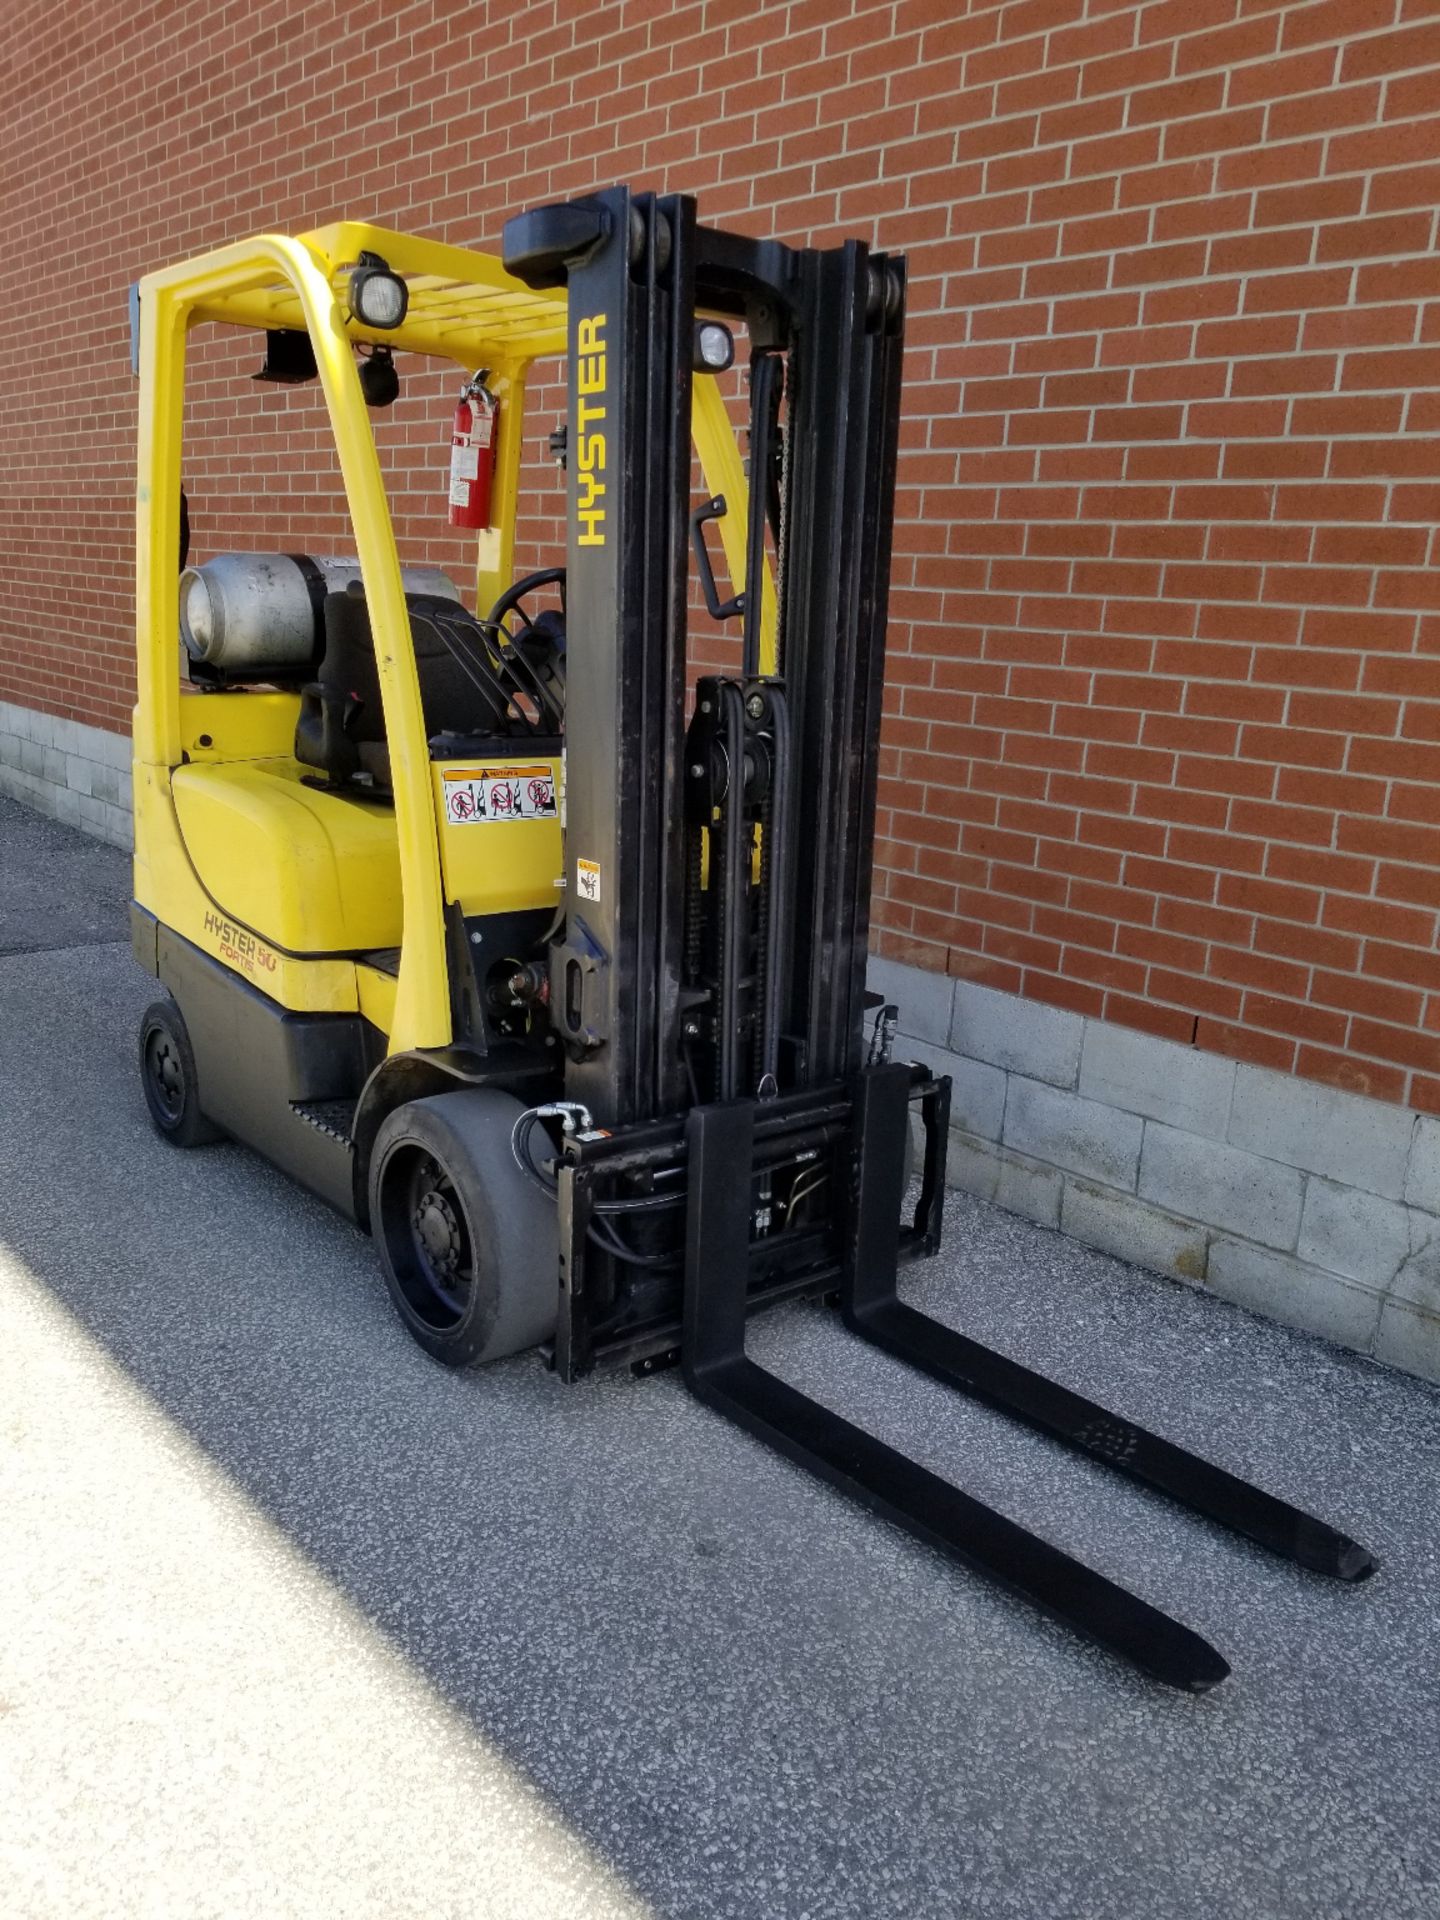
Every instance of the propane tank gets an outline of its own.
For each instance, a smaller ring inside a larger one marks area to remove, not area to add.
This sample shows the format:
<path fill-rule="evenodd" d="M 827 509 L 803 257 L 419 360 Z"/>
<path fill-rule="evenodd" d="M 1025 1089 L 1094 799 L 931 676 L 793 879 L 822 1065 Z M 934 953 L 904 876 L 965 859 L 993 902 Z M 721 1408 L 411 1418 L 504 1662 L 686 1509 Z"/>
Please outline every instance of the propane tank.
<path fill-rule="evenodd" d="M 295 670 L 317 661 L 323 643 L 323 605 L 326 594 L 341 591 L 362 576 L 357 558 L 272 554 L 224 554 L 182 572 L 179 589 L 181 638 L 190 657 L 206 665 L 231 672 Z M 405 592 L 460 600 L 454 582 L 437 567 L 402 568 L 402 582 Z"/>
<path fill-rule="evenodd" d="M 464 383 L 455 412 L 452 431 L 449 495 L 449 524 L 458 529 L 483 530 L 490 525 L 498 405 L 498 401 L 485 385 L 485 374 L 483 370 Z"/>

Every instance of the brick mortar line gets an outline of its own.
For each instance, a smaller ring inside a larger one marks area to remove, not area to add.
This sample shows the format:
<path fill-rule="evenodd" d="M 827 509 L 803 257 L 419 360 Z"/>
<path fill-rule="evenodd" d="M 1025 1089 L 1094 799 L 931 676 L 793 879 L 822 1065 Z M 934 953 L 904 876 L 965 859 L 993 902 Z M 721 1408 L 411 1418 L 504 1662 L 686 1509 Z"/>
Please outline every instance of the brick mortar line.
<path fill-rule="evenodd" d="M 1283 49 L 1278 46 L 1266 54 L 1227 60 L 1212 67 L 1201 66 L 1186 74 L 1176 72 L 1177 63 L 1173 57 L 1169 73 L 1135 88 L 1120 84 L 1068 100 L 1058 100 L 1032 107 L 1000 110 L 997 97 L 1000 88 L 1012 81 L 1033 78 L 1041 74 L 1083 72 L 1101 62 L 1169 44 L 1178 52 L 1180 44 L 1245 23 L 1243 16 L 1222 28 L 1197 30 L 1189 35 L 1158 36 L 1154 40 L 1057 64 L 1041 63 L 992 80 L 970 80 L 963 69 L 971 51 L 977 54 L 995 51 L 999 46 L 1022 47 L 1034 36 L 974 48 L 959 56 L 925 56 L 923 50 L 913 63 L 885 75 L 886 111 L 892 110 L 889 79 L 923 71 L 956 57 L 963 62 L 957 84 L 948 91 L 956 93 L 991 94 L 990 110 L 984 121 L 972 125 L 1007 125 L 1035 118 L 1037 138 L 1026 151 L 1048 150 L 1052 146 L 1064 147 L 1121 133 L 1135 133 L 1214 118 L 1219 115 L 1259 111 L 1267 117 L 1274 108 L 1343 89 L 1379 86 L 1383 94 L 1391 83 L 1432 71 L 1429 63 L 1397 67 L 1384 73 L 1344 81 L 1337 72 L 1341 63 L 1337 57 L 1331 78 L 1293 91 L 1232 102 L 1229 97 L 1228 75 L 1331 50 L 1338 56 L 1348 45 L 1375 42 L 1407 32 L 1406 25 L 1392 25 L 1367 32 L 1342 33 L 1301 48 Z M 1128 114 L 1117 128 L 1058 139 L 1041 140 L 1038 122 L 1048 114 L 1063 113 L 1123 97 L 1127 102 L 1139 94 L 1203 81 L 1218 75 L 1226 79 L 1219 105 L 1157 119 L 1132 122 Z M 784 89 L 781 106 L 804 100 L 823 101 L 827 94 L 847 92 L 872 78 L 867 73 L 852 77 L 848 72 L 844 83 L 811 91 Z M 921 96 L 904 104 L 919 107 L 924 101 L 945 98 L 944 90 Z M 671 74 L 702 70 L 704 61 L 697 61 L 695 65 L 671 69 Z M 902 137 L 907 140 L 931 137 L 918 130 Z M 822 64 L 825 55 L 804 63 L 804 67 Z M 1007 156 L 977 156 L 983 161 Z M 855 149 L 856 154 L 872 150 L 867 147 Z M 797 69 L 782 69 L 786 77 Z M 1167 164 L 1163 158 L 1150 164 Z M 1317 138 L 1316 133 L 1298 138 Z"/>
<path fill-rule="evenodd" d="M 1272 480 L 1230 479 L 1141 480 L 1125 478 L 1109 480 L 920 483 L 921 491 L 962 492 L 1074 492 L 1082 498 L 1073 517 L 1048 513 L 1038 518 L 1022 515 L 961 516 L 957 525 L 1015 524 L 1019 526 L 1050 525 L 1067 526 L 1087 518 L 1083 511 L 1083 494 L 1097 490 L 1131 489 L 1152 491 L 1185 488 L 1259 488 L 1272 492 L 1279 486 L 1348 487 L 1389 487 L 1404 485 L 1432 488 L 1440 499 L 1440 471 L 1434 477 L 1400 481 L 1392 477 L 1369 479 Z M 1162 519 L 1152 515 L 1121 518 L 1105 515 L 1095 517 L 1118 526 L 1190 525 L 1251 526 L 1310 526 L 1320 529 L 1347 529 L 1372 525 L 1371 521 L 1311 519 L 1281 520 L 1205 515 L 1182 518 L 1167 513 Z M 1435 521 L 1428 519 L 1386 521 L 1386 525 L 1422 527 L 1434 531 Z M 912 518 L 902 524 L 923 524 Z M 1401 436 L 1381 435 L 1387 439 Z"/>
<path fill-rule="evenodd" d="M 1101 248 L 1086 252 L 1067 252 L 1037 260 L 944 268 L 932 275 L 916 274 L 913 284 L 920 286 L 942 283 L 942 300 L 936 308 L 922 307 L 916 318 L 929 318 L 948 310 L 944 302 L 952 295 L 948 282 L 1011 271 L 1022 275 L 1021 289 L 1002 298 L 980 299 L 960 288 L 963 311 L 968 313 L 1020 306 L 1053 306 L 1058 302 L 1096 301 L 1132 293 L 1138 301 L 1155 292 L 1175 291 L 1217 281 L 1246 287 L 1253 280 L 1266 281 L 1284 276 L 1327 271 L 1362 271 L 1369 266 L 1390 266 L 1431 260 L 1431 250 L 1415 248 L 1391 253 L 1376 253 L 1332 261 L 1310 260 L 1273 266 L 1260 265 L 1241 272 L 1211 268 L 1209 262 L 1197 273 L 1140 280 L 1118 285 L 1108 280 L 1105 285 L 1066 293 L 1025 293 L 1022 279 L 1029 266 L 1047 266 L 1146 254 L 1171 246 L 1202 245 L 1208 250 L 1211 243 L 1284 231 L 1316 231 L 1327 222 L 1311 221 L 1283 229 L 1241 227 L 1220 232 L 1117 248 Z M 1242 311 L 1235 314 L 1210 316 L 1190 321 L 1142 322 L 1141 326 L 1216 326 L 1288 316 L 1292 309 Z M 1353 296 L 1343 304 L 1293 309 L 1298 314 L 1361 311 L 1373 307 L 1434 303 L 1440 291 L 1433 295 L 1356 301 Z M 1078 334 L 1094 333 L 1099 337 L 1134 330 L 1134 324 L 1123 328 L 1075 329 Z M 1027 340 L 1069 337 L 1053 333 L 1018 336 Z M 934 351 L 927 343 L 907 342 L 907 350 Z M 923 248 L 941 242 L 920 242 L 915 250 L 923 254 Z M 1349 224 L 1361 216 L 1350 216 L 1336 224 Z M 1022 225 L 997 231 L 1024 231 Z M 972 233 L 948 238 L 974 238 Z M 1314 185 L 1313 180 L 1293 184 Z"/>
<path fill-rule="evenodd" d="M 1093 600 L 1137 609 L 1154 606 L 1192 606 L 1198 609 L 1217 607 L 1254 609 L 1258 612 L 1311 612 L 1342 615 L 1361 615 L 1369 613 L 1393 614 L 1398 619 L 1433 617 L 1440 609 L 1423 607 L 1379 608 L 1371 606 L 1305 601 L 1292 603 L 1261 598 L 1228 600 L 1217 597 L 1194 601 L 1183 595 L 1167 594 L 1162 590 L 1150 595 L 1142 595 L 1069 588 L 1057 588 L 1048 592 L 1038 587 L 1028 590 L 1005 588 L 948 586 L 930 587 L 918 583 L 913 588 L 902 583 L 901 591 L 937 592 L 944 596 L 965 597 L 1031 599 L 1057 599 L 1081 602 Z M 1300 655 L 1306 650 L 1303 641 L 1280 641 L 1266 638 L 1248 641 L 1213 638 L 1197 635 L 1140 635 L 1115 633 L 1114 638 L 1134 638 L 1192 644 L 1281 647 Z M 1394 647 L 1357 647 L 1353 649 L 1326 647 L 1317 651 L 1341 656 L 1349 650 L 1386 658 L 1437 659 L 1435 655 L 1419 654 L 1412 645 L 1408 648 Z M 1074 622 L 1047 624 L 1044 619 L 1027 619 L 1018 630 L 1040 633 L 1072 634 L 1077 630 Z M 1173 564 L 1198 566 L 1265 564 L 1243 562 L 1211 561 L 1201 558 L 1191 561 L 1176 560 Z M 987 619 L 962 623 L 1005 632 L 1013 630 Z M 1095 564 L 1131 563 L 1127 556 L 1096 555 Z M 1322 566 L 1352 567 L 1358 574 L 1369 570 L 1359 563 L 1316 563 Z M 1430 568 L 1420 565 L 1398 571 L 1430 572 Z M 1300 691 L 1324 693 L 1338 690 L 1322 688 L 1307 688 Z M 1287 523 L 1239 522 L 1232 524 L 1243 525 L 1291 524 Z M 948 655 L 926 656 L 953 661 L 961 656 Z M 1157 674 L 1157 678 L 1189 678 L 1196 677 Z M 942 557 L 960 559 L 985 557 L 960 555 Z M 1019 555 L 1023 559 L 1048 557 Z M 1383 574 L 1397 569 L 1379 568 Z M 1399 699 L 1399 695 L 1376 696 Z M 1089 671 L 1110 671 L 1106 669 L 1085 669 Z M 1150 563 L 1136 560 L 1137 566 Z M 1222 679 L 1215 684 L 1231 684 Z M 1351 523 L 1363 526 L 1372 522 Z"/>
<path fill-rule="evenodd" d="M 1213 68 L 1200 68 L 1190 75 L 1177 75 L 1173 72 L 1165 79 L 1147 83 L 1146 91 L 1150 87 L 1184 83 L 1188 80 L 1201 80 L 1216 72 L 1225 74 L 1292 58 L 1299 58 L 1332 45 L 1337 52 L 1347 45 L 1384 39 L 1405 28 L 1386 27 L 1336 36 L 1333 41 L 1320 41 L 1311 46 L 1290 50 L 1278 50 L 1266 55 L 1228 61 L 1224 66 Z M 1326 87 L 1311 87 L 1294 94 L 1287 94 L 1234 105 L 1227 103 L 1192 114 L 1175 116 L 1168 119 L 1131 124 L 1128 120 L 1112 132 L 1140 132 L 1151 126 L 1162 130 L 1171 125 L 1183 125 L 1193 120 L 1211 118 L 1217 113 L 1242 112 L 1248 109 L 1262 109 L 1267 111 L 1272 107 L 1325 92 Z M 1128 97 L 1132 90 L 1118 86 L 1114 88 L 1079 97 L 1072 101 L 1058 101 L 1042 108 L 1020 109 L 1006 113 L 991 113 L 984 124 L 1001 124 L 1075 107 L 1081 107 L 1120 97 Z M 1011 79 L 1025 78 L 1041 72 L 1065 73 L 1075 69 L 1082 72 L 1097 60 L 1114 58 L 1128 49 L 1117 49 L 1114 53 L 1090 56 L 1051 67 L 1043 65 L 993 82 L 978 82 L 973 90 L 977 92 L 993 91 Z M 803 100 L 821 102 L 831 93 L 847 92 L 857 85 L 864 85 L 868 76 L 863 74 L 853 78 L 847 73 L 847 79 L 838 86 L 791 94 L 786 103 Z M 436 102 L 437 112 L 430 126 L 437 131 L 453 125 L 457 119 L 465 117 L 463 103 L 467 96 L 458 89 L 454 97 L 458 107 L 457 113 L 443 116 L 437 109 L 447 103 L 445 99 Z M 1430 71 L 1427 65 L 1399 68 L 1384 75 L 1374 76 L 1374 82 L 1386 89 L 1393 82 Z M 707 59 L 702 58 L 692 64 L 668 69 L 665 77 L 672 78 L 683 73 L 703 71 Z M 841 152 L 848 155 L 853 153 L 856 157 L 883 148 L 887 143 L 878 140 L 873 146 L 842 147 Z M 934 63 L 921 54 L 910 67 L 896 70 L 900 73 L 916 72 Z M 1189 35 L 1165 36 L 1176 49 L 1187 40 L 1201 38 L 1200 33 Z M 1076 144 L 1073 138 L 1068 141 L 1060 140 L 1037 143 L 1039 150 L 1048 150 L 1051 146 L 1064 147 Z M 638 105 L 628 117 L 634 119 L 653 115 L 657 109 Z M 1148 46 L 1165 45 L 1165 38 L 1149 42 L 1141 42 L 1127 50 L 1136 53 Z M 422 154 L 411 158 L 423 158 L 433 163 L 439 156 L 432 150 L 426 150 Z M 822 53 L 810 65 L 822 64 L 826 58 L 833 60 L 839 57 Z M 544 85 L 563 86 L 567 83 L 562 78 L 545 81 Z M 918 132 L 913 135 L 905 135 L 905 139 L 924 139 L 930 136 Z M 1109 137 L 1105 134 L 1080 136 L 1081 144 L 1087 139 Z M 457 169 L 446 167 L 438 177 L 446 178 Z M 614 70 L 617 76 L 624 72 L 623 64 L 617 60 Z M 1300 137 L 1294 144 L 1319 137 L 1313 134 Z M 54 116 L 48 108 L 41 116 L 48 122 Z M 1342 83 L 1347 86 L 1368 84 L 1365 80 Z M 317 97 L 322 93 L 317 75 L 315 90 Z M 43 167 L 43 159 L 36 159 L 35 164 L 36 171 Z M 1180 164 L 1162 160 L 1148 165 Z M 1003 43 L 998 40 L 995 44 L 1025 45 L 1025 42 Z M 1280 146 L 1291 144 L 1288 140 L 1273 143 Z M 847 56 L 847 67 L 852 59 L 855 49 Z M 421 136 L 412 134 L 407 136 L 412 142 Z M 667 134 L 685 130 L 667 128 Z M 976 52 L 987 52 L 990 48 L 976 48 Z M 742 145 L 756 144 L 753 140 L 746 140 Z M 933 98 L 944 98 L 943 93 L 937 93 Z M 983 156 L 987 161 L 998 156 Z M 716 149 L 722 153 L 733 149 Z M 962 79 L 961 90 L 967 90 Z M 1396 121 L 1396 126 L 1409 123 Z M 837 127 L 843 127 L 844 123 L 836 122 Z M 1361 126 L 1373 123 L 1357 122 Z M 1026 36 L 1027 40 L 1038 36 Z"/>
<path fill-rule="evenodd" d="M 1320 971 L 1345 979 L 1352 979 L 1365 983 L 1370 976 L 1361 972 L 1350 974 L 1343 970 L 1313 962 L 1296 961 L 1283 954 L 1271 954 L 1253 945 L 1243 947 L 1204 941 L 1198 936 L 1174 934 L 1175 939 L 1194 939 L 1212 949 L 1218 948 L 1221 952 L 1252 955 L 1260 959 L 1273 959 L 1277 965 L 1300 965 L 1312 971 L 1318 966 Z M 1077 938 L 1051 937 L 1051 943 L 1062 949 L 1070 948 L 1094 954 L 1099 957 L 1130 958 L 1111 949 L 1094 947 Z M 1334 931 L 1320 926 L 1317 922 L 1296 920 L 1278 912 L 1271 911 L 1263 915 L 1250 914 L 1250 917 L 1311 931 Z M 1030 896 L 1008 892 L 1001 886 L 995 886 L 990 889 L 998 899 L 1009 900 L 1026 907 L 1045 906 L 1049 903 L 1038 903 Z M 1359 896 L 1341 893 L 1339 889 L 1326 889 L 1322 891 L 1322 907 L 1325 899 L 1332 897 L 1362 901 L 1369 904 L 1391 904 L 1386 898 L 1374 896 Z M 1131 920 L 1116 921 L 1117 927 L 1127 927 L 1142 931 L 1166 933 L 1168 929 L 1157 927 L 1153 919 L 1149 921 Z M 1204 907 L 1207 903 L 1195 900 L 1190 896 L 1163 893 L 1153 896 L 1159 901 L 1172 901 L 1179 904 Z M 1246 990 L 1246 983 L 1227 980 L 1222 976 L 1207 973 L 1196 976 L 1200 980 L 1212 980 L 1221 985 L 1232 986 L 1242 991 Z M 1388 980 L 1387 984 L 1408 988 L 1423 997 L 1435 991 L 1405 980 Z M 1413 1032 L 1413 1027 L 1367 1014 L 1359 1017 L 1377 1019 L 1377 1024 L 1395 1028 L 1402 1032 Z M 1156 961 L 1137 960 L 1133 963 L 1147 971 L 1158 966 L 1162 972 L 1180 971 Z M 1078 917 L 1098 917 L 1093 914 L 1086 915 L 1082 909 L 1056 904 L 1053 910 L 1074 914 Z M 1187 867 L 1191 864 L 1170 856 L 1167 863 Z M 1262 874 L 1233 876 L 1241 878 L 1268 878 Z M 1364 942 L 1369 936 L 1341 934 Z M 1293 885 L 1298 883 L 1271 881 L 1273 885 Z M 1010 932 L 1025 930 L 1005 927 L 999 931 Z M 1333 1008 L 1337 1012 L 1352 1013 L 1351 1009 Z M 1381 945 L 1395 945 L 1394 941 L 1381 940 Z M 1416 946 L 1413 950 L 1419 952 L 1427 951 L 1423 946 Z M 1197 868 L 1196 871 L 1213 872 L 1211 868 Z M 1116 886 L 1122 883 L 1096 883 Z M 1264 991 L 1252 985 L 1249 990 Z M 1162 858 L 1165 856 L 1141 856 L 1148 858 Z M 1048 873 L 1052 869 L 1039 869 Z M 906 845 L 917 844 L 901 841 Z M 976 855 L 977 860 L 986 857 Z M 1242 912 L 1247 910 L 1233 909 Z"/>
<path fill-rule="evenodd" d="M 1396 17 L 1382 26 L 1323 36 L 1302 46 L 1287 48 L 1282 45 L 1284 20 L 1291 17 L 1303 17 L 1304 8 L 1291 1 L 1272 10 L 1277 23 L 1277 45 L 1267 53 L 1226 61 L 1222 69 L 1199 68 L 1184 76 L 1176 71 L 1178 61 L 1172 60 L 1168 83 L 1183 83 L 1186 79 L 1201 78 L 1214 71 L 1232 71 L 1305 56 L 1358 43 L 1376 43 L 1408 31 L 1411 24 Z M 1138 30 L 1144 15 L 1138 8 L 1135 14 L 1136 32 L 1130 44 L 1052 64 L 1043 60 L 1039 66 L 1027 68 L 1020 74 L 1006 76 L 1006 80 L 1028 77 L 1038 72 L 1062 73 L 1086 68 L 1100 61 L 1114 60 L 1169 43 L 1176 51 L 1187 42 L 1195 43 L 1249 23 L 1258 16 L 1246 16 L 1242 5 L 1234 20 L 1216 26 L 1156 35 L 1148 40 L 1140 37 Z M 1004 5 L 994 8 L 999 24 L 995 38 L 960 55 L 937 57 L 967 60 L 970 55 L 994 51 L 1001 46 L 1023 48 L 1038 40 L 1047 52 L 1054 35 L 1090 25 L 1094 16 L 1034 31 L 1007 41 L 1003 36 Z M 930 33 L 944 31 L 945 22 L 921 29 L 921 53 L 914 66 L 900 71 L 912 71 L 935 63 L 936 56 L 924 54 L 924 38 Z M 1397 69 L 1393 75 L 1375 76 L 1382 81 L 1423 69 Z M 1340 82 L 1335 75 L 1329 84 L 1362 85 L 1365 81 Z M 1003 85 L 1004 81 L 979 82 L 979 87 Z M 1167 79 L 1146 83 L 1150 86 L 1166 85 Z M 1313 89 L 1304 89 L 1299 96 L 1286 95 L 1282 98 L 1302 97 Z M 1086 97 L 1095 99 L 1112 97 L 1106 93 Z M 1414 26 L 1427 24 L 1421 19 Z"/>

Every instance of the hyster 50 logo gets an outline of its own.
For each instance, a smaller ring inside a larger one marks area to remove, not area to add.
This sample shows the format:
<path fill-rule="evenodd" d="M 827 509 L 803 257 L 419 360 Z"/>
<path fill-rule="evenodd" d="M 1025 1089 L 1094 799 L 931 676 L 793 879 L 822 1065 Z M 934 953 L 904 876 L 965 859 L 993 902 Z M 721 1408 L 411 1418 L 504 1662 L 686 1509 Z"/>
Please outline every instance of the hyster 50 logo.
<path fill-rule="evenodd" d="M 579 319 L 576 336 L 576 512 L 579 546 L 603 546 L 605 542 L 605 501 L 606 439 L 604 430 L 606 420 L 607 352 L 605 340 L 606 316 L 600 315 Z"/>
<path fill-rule="evenodd" d="M 204 923 L 205 932 L 217 942 L 221 959 L 253 976 L 259 967 L 273 974 L 278 969 L 278 959 L 275 953 L 261 942 L 248 930 L 237 926 L 215 912 L 206 911 Z"/>

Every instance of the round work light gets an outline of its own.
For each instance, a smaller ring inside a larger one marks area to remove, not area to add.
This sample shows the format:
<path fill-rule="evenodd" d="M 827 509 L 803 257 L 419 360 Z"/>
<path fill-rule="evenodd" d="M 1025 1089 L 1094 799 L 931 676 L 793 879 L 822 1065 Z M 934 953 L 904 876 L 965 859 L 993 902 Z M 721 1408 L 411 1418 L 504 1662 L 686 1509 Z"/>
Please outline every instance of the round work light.
<path fill-rule="evenodd" d="M 401 277 L 392 272 L 380 256 L 368 252 L 361 254 L 359 262 L 352 272 L 348 289 L 348 304 L 352 316 L 363 325 L 376 330 L 392 330 L 403 324 L 408 308 L 408 287 Z"/>

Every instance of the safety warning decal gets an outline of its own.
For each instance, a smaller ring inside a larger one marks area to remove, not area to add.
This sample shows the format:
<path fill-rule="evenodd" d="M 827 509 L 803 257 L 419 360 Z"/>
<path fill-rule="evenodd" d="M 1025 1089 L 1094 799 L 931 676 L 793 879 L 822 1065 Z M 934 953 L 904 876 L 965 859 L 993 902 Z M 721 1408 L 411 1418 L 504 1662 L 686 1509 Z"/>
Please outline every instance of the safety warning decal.
<path fill-rule="evenodd" d="M 444 772 L 443 781 L 445 812 L 448 823 L 459 825 L 559 818 L 553 768 L 543 766 L 492 768 Z"/>
<path fill-rule="evenodd" d="M 601 896 L 601 867 L 599 862 L 583 859 L 577 859 L 577 892 L 581 898 L 594 903 L 599 903 Z"/>

